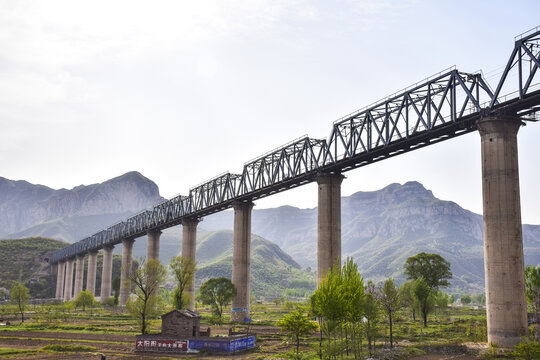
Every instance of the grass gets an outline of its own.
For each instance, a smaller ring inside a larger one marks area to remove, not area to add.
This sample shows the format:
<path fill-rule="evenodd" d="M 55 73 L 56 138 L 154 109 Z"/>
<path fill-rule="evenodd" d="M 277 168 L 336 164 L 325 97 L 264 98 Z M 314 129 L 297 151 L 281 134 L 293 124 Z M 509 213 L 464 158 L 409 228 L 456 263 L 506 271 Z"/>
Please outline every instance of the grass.
<path fill-rule="evenodd" d="M 425 353 L 441 353 L 447 351 L 466 353 L 465 343 L 487 343 L 485 311 L 468 308 L 454 308 L 436 311 L 428 316 L 428 326 L 424 327 L 420 320 L 413 321 L 410 313 L 403 311 L 396 312 L 393 335 L 399 349 L 394 355 L 394 359 L 405 359 Z M 0 332 L 0 340 L 35 340 L 59 346 L 66 351 L 77 346 L 107 344 L 117 344 L 120 352 L 132 347 L 135 342 L 76 339 L 70 338 L 62 339 L 40 337 L 39 332 L 51 332 L 81 334 L 109 334 L 130 336 L 139 334 L 139 329 L 136 321 L 127 315 L 120 313 L 118 309 L 96 308 L 91 315 L 78 310 L 60 312 L 60 318 L 53 321 L 44 319 L 43 311 L 55 311 L 54 304 L 47 307 L 35 307 L 24 324 L 1 327 Z M 266 358 L 283 358 L 292 353 L 293 344 L 288 342 L 275 324 L 292 308 L 283 304 L 264 303 L 253 306 L 252 316 L 253 322 L 250 327 L 251 332 L 259 333 L 257 337 L 258 349 L 253 351 L 250 359 L 262 356 Z M 389 329 L 384 318 L 378 323 L 378 334 L 375 349 L 388 351 L 389 341 Z M 319 334 L 318 332 L 309 337 L 302 339 L 301 350 L 306 354 L 313 354 L 318 359 Z M 211 326 L 213 335 L 226 333 L 229 327 L 229 314 L 225 313 L 223 326 Z M 209 324 L 211 317 L 209 308 L 199 307 L 198 312 L 202 312 L 201 327 L 206 328 Z M 39 336 L 22 337 L 9 336 L 11 331 L 30 331 Z M 160 331 L 161 320 L 157 318 L 151 321 L 150 330 L 155 333 Z M 501 359 L 508 358 L 502 351 L 495 354 L 487 352 L 487 358 Z M 363 336 L 362 345 L 365 354 L 367 354 L 367 341 Z M 5 315 L 13 317 L 17 315 L 14 311 Z M 351 355 L 344 354 L 343 359 L 352 359 Z"/>
<path fill-rule="evenodd" d="M 41 351 L 54 352 L 87 352 L 100 350 L 96 347 L 91 346 L 75 345 L 66 345 L 54 344 L 50 344 L 45 346 L 40 349 Z"/>
<path fill-rule="evenodd" d="M 0 356 L 8 355 L 12 355 L 16 354 L 18 355 L 27 354 L 25 355 L 33 354 L 37 353 L 37 350 L 29 349 L 25 349 L 7 348 L 1 347 L 0 350 Z"/>

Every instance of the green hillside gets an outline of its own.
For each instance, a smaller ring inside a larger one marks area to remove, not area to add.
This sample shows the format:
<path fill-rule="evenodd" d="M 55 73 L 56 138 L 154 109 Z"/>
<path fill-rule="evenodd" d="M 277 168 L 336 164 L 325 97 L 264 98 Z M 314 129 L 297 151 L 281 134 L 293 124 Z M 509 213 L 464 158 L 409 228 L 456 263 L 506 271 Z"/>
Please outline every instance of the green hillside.
<path fill-rule="evenodd" d="M 0 240 L 0 287 L 10 288 L 14 281 L 23 282 L 29 289 L 32 297 L 47 298 L 54 297 L 56 279 L 50 272 L 50 266 L 46 259 L 48 259 L 54 251 L 65 247 L 67 244 L 58 240 L 37 237 L 12 240 Z"/>
<path fill-rule="evenodd" d="M 15 281 L 21 282 L 28 287 L 32 298 L 38 298 L 42 299 L 54 297 L 56 289 L 56 274 L 51 274 L 51 267 L 48 261 L 54 251 L 61 249 L 69 245 L 64 242 L 48 238 L 35 237 L 20 239 L 0 240 L 0 286 L 9 290 Z M 100 294 L 102 263 L 102 253 L 99 253 L 97 260 L 96 291 L 96 295 Z M 112 279 L 120 276 L 121 264 L 121 256 L 117 255 L 113 255 Z M 83 284 L 86 284 L 86 275 L 87 265 L 85 262 L 85 270 Z"/>
<path fill-rule="evenodd" d="M 261 237 L 252 234 L 251 241 L 251 292 L 257 297 L 273 298 L 282 296 L 285 292 L 292 296 L 302 296 L 315 288 L 315 275 L 302 270 L 301 266 L 275 244 Z M 210 278 L 223 276 L 231 279 L 232 271 L 232 246 L 233 232 L 229 230 L 224 230 L 205 233 L 201 233 L 198 242 L 196 256 L 197 260 L 196 287 L 200 285 Z"/>

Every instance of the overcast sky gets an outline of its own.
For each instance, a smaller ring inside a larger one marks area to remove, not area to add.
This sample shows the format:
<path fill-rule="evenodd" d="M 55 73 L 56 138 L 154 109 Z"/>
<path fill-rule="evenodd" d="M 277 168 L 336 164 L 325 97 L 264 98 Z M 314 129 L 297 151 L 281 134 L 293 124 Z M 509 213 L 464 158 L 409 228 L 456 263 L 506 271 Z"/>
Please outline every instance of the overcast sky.
<path fill-rule="evenodd" d="M 135 169 L 157 183 L 164 197 L 187 193 L 190 187 L 226 171 L 240 174 L 244 162 L 307 133 L 312 138 L 327 138 L 334 120 L 455 64 L 460 71 L 473 72 L 482 69 L 494 88 L 513 48 L 514 36 L 540 25 L 540 1 L 437 1 L 433 0 L 327 1 L 260 0 L 256 1 L 0 1 L 0 176 L 16 180 L 22 179 L 56 188 L 72 188 L 77 185 L 97 183 Z M 452 200 L 471 211 L 482 213 L 479 134 L 474 133 L 346 173 L 342 194 L 379 189 L 393 182 L 418 180 L 441 199 Z M 531 124 L 520 130 L 519 138 L 522 215 L 524 222 L 540 224 L 540 201 L 538 155 L 540 148 L 540 124 Z M 310 185 L 256 202 L 259 208 L 289 204 L 301 207 L 316 206 L 316 185 Z"/>

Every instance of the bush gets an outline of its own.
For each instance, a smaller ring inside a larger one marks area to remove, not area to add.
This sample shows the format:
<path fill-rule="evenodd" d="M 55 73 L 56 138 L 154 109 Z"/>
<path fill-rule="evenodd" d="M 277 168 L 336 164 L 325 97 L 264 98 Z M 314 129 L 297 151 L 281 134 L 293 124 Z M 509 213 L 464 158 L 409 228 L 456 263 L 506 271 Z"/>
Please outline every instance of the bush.
<path fill-rule="evenodd" d="M 534 337 L 530 336 L 524 339 L 514 348 L 516 349 L 513 353 L 518 359 L 531 360 L 536 359 L 540 359 L 540 343 L 535 341 Z"/>
<path fill-rule="evenodd" d="M 117 302 L 115 297 L 109 297 L 104 303 L 105 306 L 113 307 L 117 306 Z"/>

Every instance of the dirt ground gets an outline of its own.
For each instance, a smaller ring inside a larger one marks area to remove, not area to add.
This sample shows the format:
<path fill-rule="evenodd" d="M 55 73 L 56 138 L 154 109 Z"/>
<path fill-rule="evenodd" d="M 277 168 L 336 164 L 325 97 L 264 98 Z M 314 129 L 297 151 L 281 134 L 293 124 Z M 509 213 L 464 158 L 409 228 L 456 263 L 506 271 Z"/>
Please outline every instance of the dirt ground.
<path fill-rule="evenodd" d="M 281 359 L 275 356 L 276 352 L 287 352 L 290 348 L 278 339 L 272 339 L 271 335 L 275 333 L 275 328 L 270 327 L 266 328 L 257 328 L 260 339 L 256 342 L 260 349 L 256 352 L 251 352 L 232 355 L 216 355 L 186 354 L 182 355 L 157 353 L 135 353 L 134 349 L 135 339 L 133 335 L 121 335 L 55 332 L 21 331 L 0 331 L 0 347 L 37 350 L 48 344 L 95 346 L 100 351 L 92 352 L 51 353 L 43 352 L 32 354 L 9 355 L 5 357 L 12 359 L 101 359 L 103 354 L 107 360 L 118 359 L 161 359 L 169 358 L 185 359 L 189 358 L 200 359 L 240 359 L 244 360 L 265 359 Z M 471 360 L 478 358 L 464 354 L 458 349 L 444 351 L 440 354 L 432 354 L 411 358 L 417 360 L 436 360 L 440 359 Z"/>

